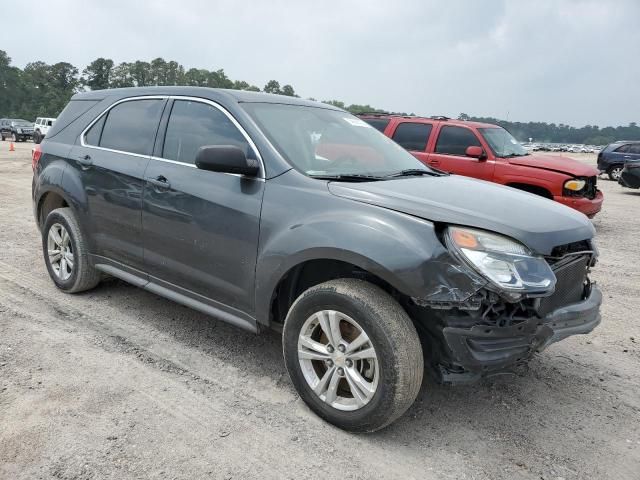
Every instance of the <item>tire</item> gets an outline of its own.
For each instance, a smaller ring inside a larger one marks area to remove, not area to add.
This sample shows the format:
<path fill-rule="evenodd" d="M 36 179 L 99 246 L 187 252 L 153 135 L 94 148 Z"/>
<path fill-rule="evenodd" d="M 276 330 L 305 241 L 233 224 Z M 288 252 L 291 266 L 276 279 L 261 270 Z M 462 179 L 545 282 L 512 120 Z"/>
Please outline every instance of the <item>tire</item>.
<path fill-rule="evenodd" d="M 11 134 L 11 138 L 13 142 L 17 142 L 18 140 L 17 134 L 13 133 Z"/>
<path fill-rule="evenodd" d="M 423 378 L 424 360 L 421 344 L 413 323 L 402 307 L 387 292 L 372 284 L 358 279 L 339 279 L 326 282 L 308 289 L 294 302 L 287 315 L 283 331 L 283 350 L 286 366 L 293 384 L 303 400 L 318 416 L 342 429 L 353 432 L 372 432 L 385 427 L 402 415 L 413 403 L 419 392 Z M 331 342 L 325 331 L 337 332 L 326 327 L 332 318 L 342 340 Z M 349 354 L 350 347 L 363 331 L 369 339 Z M 364 379 L 368 388 L 354 391 L 353 383 Z M 336 375 L 336 398 L 331 402 L 329 391 Z M 310 344 L 326 352 L 311 360 L 306 357 L 316 355 L 319 351 L 306 348 Z M 314 388 L 323 391 L 322 385 L 328 385 L 323 394 L 314 393 Z M 339 343 L 335 348 L 327 347 L 332 343 Z M 364 355 L 372 350 L 374 356 Z M 357 359 L 359 355 L 369 360 Z M 360 376 L 350 373 L 356 371 Z"/>
<path fill-rule="evenodd" d="M 615 165 L 611 167 L 610 167 L 608 171 L 607 172 L 609 179 L 617 182 L 619 179 L 623 169 L 623 165 Z"/>
<path fill-rule="evenodd" d="M 36 131 L 33 136 L 33 143 L 38 144 L 40 144 L 42 140 L 40 133 L 41 132 Z"/>
<path fill-rule="evenodd" d="M 86 239 L 80 229 L 73 211 L 69 207 L 52 210 L 47 217 L 42 232 L 42 244 L 45 263 L 50 276 L 53 281 L 58 288 L 68 293 L 77 293 L 91 289 L 98 285 L 101 277 L 100 273 L 90 264 Z M 62 259 L 58 263 L 57 268 L 55 263 L 48 253 L 51 247 L 59 250 L 62 242 L 63 250 L 68 249 L 64 262 L 64 270 L 62 274 Z M 56 243 L 55 238 L 49 239 L 50 232 L 53 228 L 59 233 L 61 226 L 68 235 L 68 240 L 65 244 L 65 236 L 61 236 L 61 243 Z M 66 259 L 72 259 L 73 265 L 69 269 Z"/>

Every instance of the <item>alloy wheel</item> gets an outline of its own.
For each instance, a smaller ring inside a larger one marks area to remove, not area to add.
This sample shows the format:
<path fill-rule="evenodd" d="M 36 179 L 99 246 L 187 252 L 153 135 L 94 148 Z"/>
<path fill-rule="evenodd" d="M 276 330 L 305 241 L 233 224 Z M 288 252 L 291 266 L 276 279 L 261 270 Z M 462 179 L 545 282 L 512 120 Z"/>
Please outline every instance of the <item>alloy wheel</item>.
<path fill-rule="evenodd" d="M 611 175 L 612 179 L 617 180 L 620 178 L 623 170 L 624 169 L 620 167 L 616 167 L 611 170 Z"/>
<path fill-rule="evenodd" d="M 313 314 L 305 322 L 298 337 L 298 360 L 306 382 L 315 394 L 324 402 L 334 408 L 344 411 L 352 411 L 360 409 L 370 402 L 377 390 L 379 378 L 379 362 L 374 346 L 363 328 L 352 318 L 340 312 L 332 310 L 323 310 Z"/>
<path fill-rule="evenodd" d="M 54 223 L 49 230 L 47 240 L 47 251 L 49 262 L 54 273 L 57 277 L 64 281 L 70 278 L 73 272 L 74 262 L 73 248 L 70 236 L 64 226 L 58 223 Z"/>

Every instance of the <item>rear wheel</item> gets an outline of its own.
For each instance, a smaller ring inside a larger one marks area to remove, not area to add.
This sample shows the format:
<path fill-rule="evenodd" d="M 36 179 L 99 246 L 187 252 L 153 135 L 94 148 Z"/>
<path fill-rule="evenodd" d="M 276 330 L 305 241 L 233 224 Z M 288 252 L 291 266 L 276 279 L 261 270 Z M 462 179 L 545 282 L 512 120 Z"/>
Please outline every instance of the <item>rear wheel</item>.
<path fill-rule="evenodd" d="M 37 144 L 40 144 L 42 140 L 41 135 L 39 131 L 35 131 L 33 137 L 33 142 Z"/>
<path fill-rule="evenodd" d="M 610 168 L 607 173 L 608 173 L 609 179 L 614 181 L 618 181 L 621 175 L 623 170 L 623 166 L 617 165 Z"/>
<path fill-rule="evenodd" d="M 375 285 L 357 279 L 340 279 L 330 281 L 310 288 L 295 301 L 286 318 L 283 333 L 283 348 L 286 365 L 293 383 L 301 397 L 314 412 L 327 421 L 343 429 L 356 432 L 375 431 L 390 424 L 407 410 L 416 398 L 421 385 L 424 363 L 421 346 L 416 330 L 407 314 L 391 296 Z"/>
<path fill-rule="evenodd" d="M 86 241 L 80 229 L 74 214 L 70 208 L 66 207 L 54 210 L 48 215 L 42 230 L 42 241 L 45 263 L 51 278 L 59 289 L 69 293 L 81 292 L 95 287 L 100 282 L 100 274 L 90 263 L 88 256 L 88 250 Z"/>

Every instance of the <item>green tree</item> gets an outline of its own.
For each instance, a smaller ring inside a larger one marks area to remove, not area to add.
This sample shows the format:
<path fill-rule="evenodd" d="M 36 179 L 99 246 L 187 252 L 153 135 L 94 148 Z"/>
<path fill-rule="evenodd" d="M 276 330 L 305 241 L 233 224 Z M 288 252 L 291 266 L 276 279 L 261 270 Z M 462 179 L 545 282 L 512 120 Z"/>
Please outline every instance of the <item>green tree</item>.
<path fill-rule="evenodd" d="M 92 90 L 107 89 L 110 85 L 111 77 L 114 63 L 111 59 L 107 59 L 100 57 L 89 64 L 83 71 L 82 84 L 88 87 Z"/>
<path fill-rule="evenodd" d="M 270 80 L 265 86 L 263 89 L 264 92 L 269 93 L 275 94 L 279 94 L 281 93 L 280 86 L 279 82 L 275 80 Z"/>
<path fill-rule="evenodd" d="M 292 86 L 287 84 L 288 85 L 284 85 L 282 88 L 281 94 L 286 96 L 297 97 L 294 90 Z"/>

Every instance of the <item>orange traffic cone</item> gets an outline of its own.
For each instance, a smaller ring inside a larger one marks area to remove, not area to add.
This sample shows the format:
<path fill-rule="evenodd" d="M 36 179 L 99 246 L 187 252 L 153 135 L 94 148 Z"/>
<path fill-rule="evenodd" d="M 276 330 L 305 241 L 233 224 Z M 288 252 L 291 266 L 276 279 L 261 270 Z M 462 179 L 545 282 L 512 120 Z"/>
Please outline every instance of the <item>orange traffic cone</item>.
<path fill-rule="evenodd" d="M 9 151 L 11 152 L 15 151 L 15 148 L 13 142 L 10 142 Z"/>

